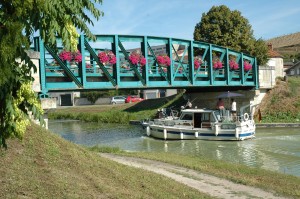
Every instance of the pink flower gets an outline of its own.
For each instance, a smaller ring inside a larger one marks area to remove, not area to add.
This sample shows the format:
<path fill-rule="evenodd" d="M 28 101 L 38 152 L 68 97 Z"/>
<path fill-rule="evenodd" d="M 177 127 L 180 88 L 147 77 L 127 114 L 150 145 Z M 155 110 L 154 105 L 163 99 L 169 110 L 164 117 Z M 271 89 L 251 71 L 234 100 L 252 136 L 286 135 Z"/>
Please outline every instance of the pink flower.
<path fill-rule="evenodd" d="M 156 59 L 157 59 L 158 65 L 163 66 L 170 66 L 171 65 L 171 61 L 169 57 L 166 55 L 162 55 L 164 56 L 157 56 Z"/>
<path fill-rule="evenodd" d="M 76 63 L 78 63 L 82 62 L 82 55 L 79 50 L 77 52 L 73 54 L 73 58 Z"/>
<path fill-rule="evenodd" d="M 69 61 L 69 63 L 72 59 L 72 53 L 68 51 L 64 50 L 61 52 L 60 52 L 59 56 L 62 61 Z"/>
<path fill-rule="evenodd" d="M 77 52 L 73 53 L 69 51 L 63 50 L 63 51 L 59 53 L 59 58 L 63 61 L 70 61 L 68 62 L 75 61 L 77 63 L 81 62 L 82 60 L 82 55 L 79 50 Z"/>
<path fill-rule="evenodd" d="M 238 70 L 239 68 L 238 62 L 237 64 L 234 60 L 230 60 L 229 63 L 230 69 L 233 70 Z"/>
<path fill-rule="evenodd" d="M 146 57 L 145 59 L 144 57 L 140 59 L 140 65 L 142 66 L 146 65 Z"/>
<path fill-rule="evenodd" d="M 244 61 L 244 69 L 246 72 L 252 69 L 252 65 L 247 61 Z"/>
<path fill-rule="evenodd" d="M 103 63 L 103 65 L 112 64 L 112 65 L 116 63 L 117 59 L 116 61 L 116 57 L 112 51 L 103 51 L 98 53 L 98 57 L 101 63 Z"/>
<path fill-rule="evenodd" d="M 223 63 L 219 60 L 218 59 L 214 61 L 213 64 L 213 68 L 215 69 L 219 69 L 223 68 Z"/>
<path fill-rule="evenodd" d="M 201 66 L 202 62 L 203 63 L 201 58 L 197 57 L 195 57 L 194 60 L 194 68 L 197 69 Z"/>
<path fill-rule="evenodd" d="M 129 57 L 129 61 L 134 65 L 140 65 L 141 67 L 145 65 L 146 65 L 146 60 L 143 55 L 139 53 L 134 51 L 134 52 L 131 53 Z"/>

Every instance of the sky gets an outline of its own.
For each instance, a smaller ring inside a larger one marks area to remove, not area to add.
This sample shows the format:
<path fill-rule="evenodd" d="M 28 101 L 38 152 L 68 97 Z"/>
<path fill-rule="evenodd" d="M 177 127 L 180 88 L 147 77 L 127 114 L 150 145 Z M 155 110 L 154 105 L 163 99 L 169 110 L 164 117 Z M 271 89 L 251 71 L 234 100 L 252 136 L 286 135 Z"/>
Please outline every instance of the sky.
<path fill-rule="evenodd" d="M 300 31 L 300 0 L 103 0 L 102 5 L 97 6 L 100 10 L 104 12 L 104 16 L 98 21 L 94 21 L 94 26 L 89 26 L 93 34 L 108 34 L 131 35 L 140 35 L 166 37 L 193 40 L 193 34 L 195 25 L 201 21 L 202 14 L 208 12 L 212 6 L 225 5 L 231 10 L 237 10 L 241 12 L 242 16 L 247 19 L 252 27 L 253 32 L 256 39 L 261 38 L 265 40 L 284 35 L 295 33 Z"/>

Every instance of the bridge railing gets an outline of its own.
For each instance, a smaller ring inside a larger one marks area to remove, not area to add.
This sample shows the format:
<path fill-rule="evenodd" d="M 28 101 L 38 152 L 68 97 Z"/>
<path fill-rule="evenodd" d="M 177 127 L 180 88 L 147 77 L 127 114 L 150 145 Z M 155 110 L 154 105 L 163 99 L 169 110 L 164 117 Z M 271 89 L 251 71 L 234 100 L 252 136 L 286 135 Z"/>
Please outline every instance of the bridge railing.
<path fill-rule="evenodd" d="M 82 35 L 80 35 L 78 49 L 81 54 L 81 62 L 70 61 L 63 61 L 59 54 L 63 49 L 60 38 L 57 41 L 57 49 L 52 49 L 45 45 L 39 37 L 35 38 L 35 49 L 41 52 L 40 60 L 41 80 L 42 91 L 46 92 L 50 90 L 83 89 L 110 89 L 135 88 L 140 89 L 164 87 L 165 88 L 202 87 L 209 86 L 217 87 L 221 86 L 258 87 L 258 70 L 255 57 L 254 57 L 222 47 L 202 42 L 188 40 L 147 36 L 117 35 L 96 35 L 96 41 L 90 41 Z M 115 56 L 115 62 L 111 63 L 103 61 L 98 55 L 102 52 L 109 52 Z M 146 60 L 144 64 L 132 62 L 130 56 L 134 53 L 140 54 Z M 163 66 L 159 64 L 158 55 L 166 56 L 170 58 L 170 66 Z"/>

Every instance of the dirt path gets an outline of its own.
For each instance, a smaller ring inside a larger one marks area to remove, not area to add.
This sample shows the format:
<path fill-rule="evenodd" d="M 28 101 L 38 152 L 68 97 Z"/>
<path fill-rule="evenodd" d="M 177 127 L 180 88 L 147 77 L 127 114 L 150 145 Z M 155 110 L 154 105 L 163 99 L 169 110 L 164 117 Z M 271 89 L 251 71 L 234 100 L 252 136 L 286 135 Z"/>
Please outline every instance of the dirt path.
<path fill-rule="evenodd" d="M 278 197 L 273 194 L 257 188 L 252 187 L 234 183 L 230 181 L 223 179 L 210 175 L 204 174 L 197 171 L 161 162 L 156 161 L 130 157 L 120 156 L 112 154 L 108 154 L 100 153 L 101 156 L 115 161 L 126 165 L 135 167 L 154 172 L 168 177 L 176 181 L 184 184 L 188 186 L 196 189 L 202 192 L 218 198 L 243 199 L 256 198 L 273 199 L 284 198 L 282 197 Z"/>

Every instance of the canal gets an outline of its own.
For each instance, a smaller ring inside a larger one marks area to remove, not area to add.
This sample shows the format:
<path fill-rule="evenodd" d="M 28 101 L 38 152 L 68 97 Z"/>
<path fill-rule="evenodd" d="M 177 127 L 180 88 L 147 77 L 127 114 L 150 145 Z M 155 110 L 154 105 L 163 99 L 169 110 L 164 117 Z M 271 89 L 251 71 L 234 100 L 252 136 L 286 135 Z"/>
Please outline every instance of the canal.
<path fill-rule="evenodd" d="M 123 150 L 128 151 L 168 152 L 198 156 L 204 156 L 210 158 L 221 160 L 233 163 L 240 163 L 252 167 L 265 169 L 293 175 L 300 176 L 300 128 L 258 128 L 256 132 L 256 139 L 235 142 L 229 141 L 186 140 L 178 141 L 166 141 L 153 139 L 146 136 L 145 132 L 140 126 L 92 123 L 87 123 L 76 121 L 49 121 L 49 130 L 74 143 L 87 146 L 92 146 L 97 145 L 102 146 L 117 147 Z"/>

